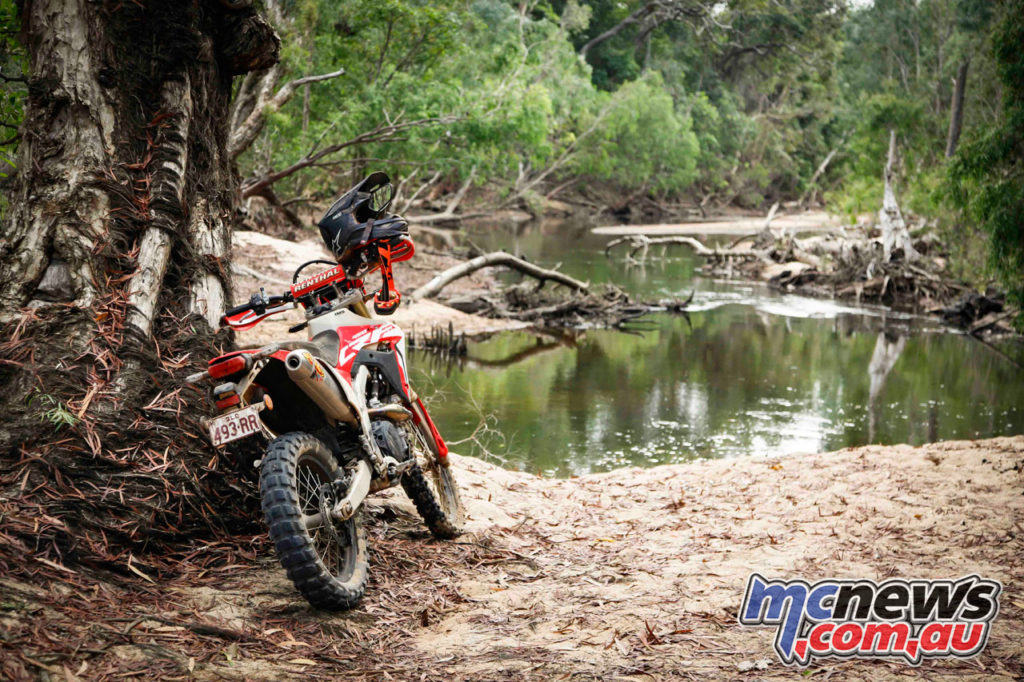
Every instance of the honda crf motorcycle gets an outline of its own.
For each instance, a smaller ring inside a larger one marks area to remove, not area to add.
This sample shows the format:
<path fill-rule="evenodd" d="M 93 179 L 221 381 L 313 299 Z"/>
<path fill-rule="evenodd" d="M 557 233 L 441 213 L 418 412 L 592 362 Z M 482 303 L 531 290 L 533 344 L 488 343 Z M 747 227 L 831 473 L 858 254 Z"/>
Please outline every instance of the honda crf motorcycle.
<path fill-rule="evenodd" d="M 297 589 L 314 607 L 336 610 L 351 608 L 362 598 L 367 577 L 367 545 L 358 514 L 367 494 L 401 484 L 432 533 L 442 539 L 458 535 L 464 514 L 448 459 L 448 449 L 421 400 L 409 384 L 403 331 L 370 313 L 366 304 L 371 297 L 376 315 L 392 314 L 401 300 L 391 273 L 393 264 L 411 258 L 415 251 L 405 219 L 387 212 L 394 191 L 386 173 L 372 173 L 334 203 L 318 224 L 322 237 L 338 261 L 311 261 L 297 268 L 289 291 L 269 297 L 262 288 L 248 303 L 225 311 L 220 324 L 238 330 L 249 329 L 268 317 L 299 306 L 305 310 L 305 321 L 291 328 L 290 332 L 307 331 L 307 341 L 284 340 L 256 349 L 234 351 L 211 360 L 205 371 L 189 377 L 189 382 L 209 381 L 219 416 L 206 421 L 214 446 L 263 435 L 270 443 L 259 463 L 262 510 L 280 562 Z M 365 293 L 364 277 L 378 271 L 383 285 L 374 294 Z M 300 280 L 301 271 L 317 265 L 330 267 Z"/>

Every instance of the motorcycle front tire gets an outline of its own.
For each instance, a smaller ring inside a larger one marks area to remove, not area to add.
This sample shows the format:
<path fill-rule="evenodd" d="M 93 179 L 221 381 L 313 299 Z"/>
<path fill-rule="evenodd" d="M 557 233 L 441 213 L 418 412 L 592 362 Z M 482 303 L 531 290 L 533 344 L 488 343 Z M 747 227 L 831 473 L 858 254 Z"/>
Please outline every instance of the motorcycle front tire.
<path fill-rule="evenodd" d="M 269 445 L 262 462 L 260 483 L 262 508 L 267 526 L 281 565 L 296 588 L 312 606 L 326 610 L 343 610 L 353 608 L 363 598 L 368 570 L 368 556 L 365 535 L 357 515 L 341 522 L 325 521 L 330 524 L 307 529 L 305 519 L 321 511 L 320 497 L 328 493 L 329 485 L 340 477 L 342 473 L 330 450 L 321 440 L 308 433 L 291 432 L 274 439 Z"/>

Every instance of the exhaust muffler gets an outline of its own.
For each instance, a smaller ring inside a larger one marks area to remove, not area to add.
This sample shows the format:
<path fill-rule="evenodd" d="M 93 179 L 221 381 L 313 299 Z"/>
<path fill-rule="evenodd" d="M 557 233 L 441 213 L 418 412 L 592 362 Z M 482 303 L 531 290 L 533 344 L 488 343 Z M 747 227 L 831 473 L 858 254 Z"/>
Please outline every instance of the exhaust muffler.
<path fill-rule="evenodd" d="M 351 407 L 352 400 L 327 368 L 307 350 L 298 349 L 290 352 L 285 359 L 285 366 L 290 378 L 324 413 L 328 418 L 346 423 L 355 424 L 358 420 Z"/>

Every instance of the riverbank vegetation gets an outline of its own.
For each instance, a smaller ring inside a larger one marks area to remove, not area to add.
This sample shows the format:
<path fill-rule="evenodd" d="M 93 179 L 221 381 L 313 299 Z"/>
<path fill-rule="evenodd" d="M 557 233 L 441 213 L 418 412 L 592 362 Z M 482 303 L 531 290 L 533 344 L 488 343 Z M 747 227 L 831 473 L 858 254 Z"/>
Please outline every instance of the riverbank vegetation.
<path fill-rule="evenodd" d="M 452 3 L 415 1 L 267 0 L 267 13 L 284 40 L 281 64 L 248 75 L 237 84 L 229 149 L 246 179 L 242 195 L 266 197 L 292 217 L 303 201 L 324 199 L 369 166 L 386 166 L 398 175 L 406 209 L 469 183 L 486 191 L 488 209 L 496 203 L 543 211 L 545 200 L 568 196 L 594 210 L 625 210 L 627 203 L 663 212 L 765 207 L 775 201 L 821 202 L 854 220 L 882 204 L 881 172 L 890 129 L 898 134 L 902 199 L 915 217 L 971 239 L 950 240 L 960 276 L 977 279 L 983 227 L 992 234 L 992 271 L 1011 286 L 1020 280 L 1021 235 L 1012 217 L 1021 200 L 1020 1 L 888 0 L 850 5 L 843 0 L 616 2 L 462 0 Z M 0 16 L 3 26 L 0 152 L 7 175 L 14 165 L 22 101 L 28 92 L 15 3 L 5 2 Z"/>
<path fill-rule="evenodd" d="M 1021 128 L 1020 0 L 879 0 L 868 4 L 841 0 L 735 0 L 725 3 L 676 0 L 580 3 L 576 0 L 459 0 L 453 3 L 430 0 L 266 0 L 266 13 L 282 38 L 281 63 L 249 74 L 236 82 L 228 149 L 242 176 L 242 198 L 261 197 L 275 207 L 272 215 L 300 227 L 341 186 L 369 168 L 387 167 L 398 180 L 398 209 L 434 224 L 515 207 L 539 216 L 552 207 L 631 221 L 658 215 L 706 215 L 736 208 L 764 211 L 776 201 L 797 205 L 822 204 L 854 225 L 882 206 L 885 155 L 894 131 L 897 153 L 893 180 L 911 229 L 933 229 L 942 239 L 951 274 L 980 290 L 995 282 L 1020 301 L 1024 240 L 1018 220 L 1023 199 Z M 7 92 L 1 103 L 4 164 L 14 166 L 21 98 L 27 93 L 15 9 L 5 2 L 2 65 Z"/>

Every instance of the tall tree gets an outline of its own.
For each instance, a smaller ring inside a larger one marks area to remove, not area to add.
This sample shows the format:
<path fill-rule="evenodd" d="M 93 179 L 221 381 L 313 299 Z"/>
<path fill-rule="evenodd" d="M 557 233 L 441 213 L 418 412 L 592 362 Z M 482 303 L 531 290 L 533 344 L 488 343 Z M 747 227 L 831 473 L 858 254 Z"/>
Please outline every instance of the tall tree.
<path fill-rule="evenodd" d="M 973 131 L 972 139 L 960 147 L 951 160 L 949 175 L 952 198 L 969 222 L 981 227 L 988 233 L 989 259 L 994 273 L 1008 290 L 1009 298 L 1024 307 L 1024 221 L 1020 220 L 1024 212 L 1024 55 L 1020 48 L 1024 41 L 1024 0 L 1009 0 L 1001 5 L 1001 17 L 992 35 L 992 51 L 1002 89 L 1001 121 L 983 131 Z M 1024 315 L 1017 322 L 1024 327 Z"/>
<path fill-rule="evenodd" d="M 0 500 L 14 518 L 36 519 L 36 530 L 13 521 L 8 527 L 26 546 L 55 553 L 58 558 L 105 558 L 111 545 L 139 547 L 177 531 L 217 523 L 209 457 L 197 435 L 198 425 L 178 417 L 187 401 L 176 382 L 189 363 L 188 351 L 211 339 L 211 329 L 230 296 L 227 262 L 238 183 L 228 150 L 227 116 L 234 76 L 272 66 L 278 59 L 280 40 L 248 0 L 180 0 L 133 2 L 114 0 L 23 0 L 18 7 L 27 65 L 28 89 L 14 184 L 0 238 L 0 314 L 5 342 L 0 345 L 0 408 L 6 416 L 0 430 L 0 480 L 7 492 Z M 102 497 L 102 510 L 84 511 Z"/>
<path fill-rule="evenodd" d="M 945 155 L 948 159 L 954 154 L 962 131 L 963 113 L 964 100 L 967 76 L 969 65 L 969 60 L 964 60 L 958 68 L 954 86 L 954 91 L 951 106 L 950 120 Z"/>

